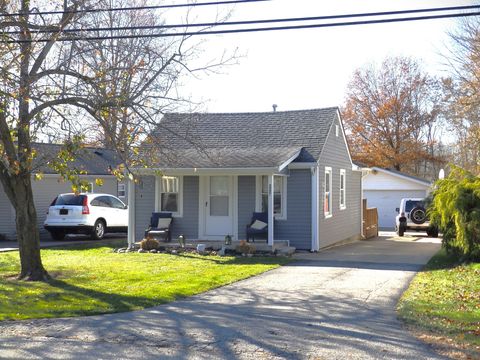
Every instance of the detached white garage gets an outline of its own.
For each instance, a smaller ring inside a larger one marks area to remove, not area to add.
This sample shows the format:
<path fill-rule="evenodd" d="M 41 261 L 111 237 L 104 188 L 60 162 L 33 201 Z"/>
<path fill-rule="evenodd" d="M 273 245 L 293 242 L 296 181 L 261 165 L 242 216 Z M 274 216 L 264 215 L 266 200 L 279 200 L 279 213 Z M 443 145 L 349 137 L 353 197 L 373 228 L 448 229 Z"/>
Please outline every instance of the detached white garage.
<path fill-rule="evenodd" d="M 378 211 L 379 224 L 379 228 L 384 230 L 391 229 L 395 227 L 396 208 L 400 207 L 400 200 L 403 198 L 425 198 L 429 193 L 432 185 L 429 181 L 393 170 L 385 169 L 376 167 L 372 167 L 367 175 L 363 177 L 363 198 L 367 200 L 367 207 L 376 207 Z"/>

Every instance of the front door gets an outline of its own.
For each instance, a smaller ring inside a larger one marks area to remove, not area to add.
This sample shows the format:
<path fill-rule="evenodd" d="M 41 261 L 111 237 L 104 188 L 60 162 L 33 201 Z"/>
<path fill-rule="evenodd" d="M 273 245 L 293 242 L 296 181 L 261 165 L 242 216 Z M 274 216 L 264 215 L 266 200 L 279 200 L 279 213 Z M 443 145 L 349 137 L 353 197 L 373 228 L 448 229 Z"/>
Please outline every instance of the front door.
<path fill-rule="evenodd" d="M 233 178 L 230 176 L 211 176 L 207 178 L 206 184 L 205 223 L 205 235 L 210 236 L 224 236 L 228 234 L 233 235 L 233 213 L 232 198 Z"/>

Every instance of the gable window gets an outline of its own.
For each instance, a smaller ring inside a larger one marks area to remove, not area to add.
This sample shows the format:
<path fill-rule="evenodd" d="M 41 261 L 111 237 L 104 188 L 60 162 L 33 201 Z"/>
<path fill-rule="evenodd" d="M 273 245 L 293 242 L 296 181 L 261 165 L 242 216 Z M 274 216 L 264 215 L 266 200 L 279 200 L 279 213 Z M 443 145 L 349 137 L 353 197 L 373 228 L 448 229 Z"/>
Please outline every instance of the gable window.
<path fill-rule="evenodd" d="M 122 183 L 118 183 L 117 188 L 117 194 L 119 198 L 125 198 L 126 196 L 126 185 Z"/>
<path fill-rule="evenodd" d="M 276 219 L 286 219 L 286 178 L 282 176 L 274 176 L 274 192 L 273 196 L 274 208 L 274 215 Z M 258 198 L 259 202 L 257 210 L 264 212 L 268 212 L 268 176 L 260 176 L 260 183 L 258 187 L 260 190 Z"/>
<path fill-rule="evenodd" d="M 177 216 L 181 216 L 181 191 L 180 193 L 181 185 L 181 177 L 173 176 L 162 176 L 160 179 L 159 190 L 160 194 L 159 201 L 159 207 L 160 211 L 170 212 Z"/>
<path fill-rule="evenodd" d="M 341 169 L 340 172 L 340 208 L 341 210 L 346 209 L 346 173 L 345 169 Z"/>
<path fill-rule="evenodd" d="M 325 188 L 324 195 L 324 216 L 327 217 L 331 217 L 332 215 L 332 191 L 331 193 L 332 185 L 332 168 L 330 167 L 325 167 L 325 179 L 324 190 Z"/>

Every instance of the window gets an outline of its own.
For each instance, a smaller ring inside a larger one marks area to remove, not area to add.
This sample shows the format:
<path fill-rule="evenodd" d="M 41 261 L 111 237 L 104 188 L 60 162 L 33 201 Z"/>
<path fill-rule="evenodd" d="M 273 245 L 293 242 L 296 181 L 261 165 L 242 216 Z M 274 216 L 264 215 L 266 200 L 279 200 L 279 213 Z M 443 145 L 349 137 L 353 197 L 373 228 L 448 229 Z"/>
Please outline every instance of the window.
<path fill-rule="evenodd" d="M 341 169 L 340 172 L 340 208 L 341 210 L 346 209 L 346 174 L 345 169 Z"/>
<path fill-rule="evenodd" d="M 332 169 L 329 167 L 325 167 L 325 182 L 324 186 L 325 190 L 324 195 L 324 216 L 327 217 L 331 217 L 332 215 L 332 195 L 331 191 L 332 185 Z"/>
<path fill-rule="evenodd" d="M 110 200 L 110 197 L 106 196 L 99 196 L 92 200 L 91 203 L 92 206 L 105 207 L 112 207 Z"/>
<path fill-rule="evenodd" d="M 274 176 L 274 192 L 273 196 L 274 204 L 274 214 L 277 219 L 286 219 L 285 202 L 285 194 L 286 178 L 281 176 Z M 268 212 L 268 176 L 260 176 L 260 205 L 259 207 L 262 212 Z"/>
<path fill-rule="evenodd" d="M 108 197 L 112 207 L 118 209 L 125 209 L 125 204 L 118 199 L 114 197 Z"/>
<path fill-rule="evenodd" d="M 178 212 L 178 201 L 179 185 L 179 181 L 178 177 L 168 176 L 163 176 L 161 179 L 161 197 L 160 201 L 161 203 L 160 210 L 163 211 L 174 212 Z"/>
<path fill-rule="evenodd" d="M 93 190 L 94 186 L 93 181 L 92 183 L 88 183 L 86 193 L 91 193 L 95 192 Z"/>
<path fill-rule="evenodd" d="M 125 198 L 126 196 L 126 185 L 121 183 L 119 183 L 117 187 L 117 194 L 119 198 Z"/>

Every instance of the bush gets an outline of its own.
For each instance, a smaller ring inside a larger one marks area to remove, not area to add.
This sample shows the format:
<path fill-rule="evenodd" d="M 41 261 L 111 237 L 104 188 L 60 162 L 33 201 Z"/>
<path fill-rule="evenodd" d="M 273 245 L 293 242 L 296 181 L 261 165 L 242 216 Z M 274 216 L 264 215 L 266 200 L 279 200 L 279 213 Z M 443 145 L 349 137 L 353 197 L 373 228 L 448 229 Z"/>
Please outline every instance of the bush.
<path fill-rule="evenodd" d="M 452 171 L 446 179 L 438 180 L 435 184 L 432 203 L 429 209 L 430 220 L 434 224 L 443 232 L 443 238 L 442 245 L 449 253 L 453 253 L 464 260 L 480 260 L 480 179 L 467 171 L 458 167 L 452 166 Z"/>
<path fill-rule="evenodd" d="M 144 238 L 140 243 L 140 248 L 144 250 L 150 251 L 151 250 L 157 250 L 159 247 L 159 242 L 156 240 L 152 238 Z"/>

